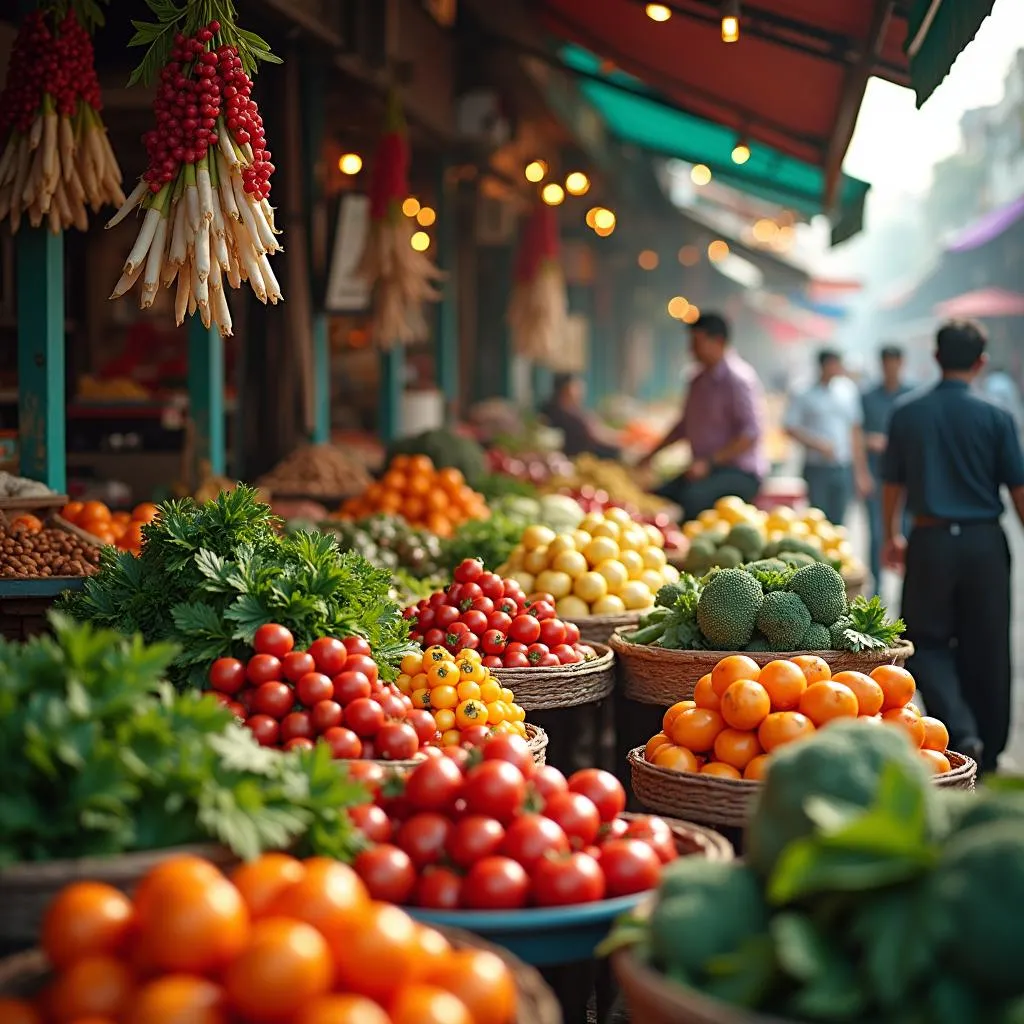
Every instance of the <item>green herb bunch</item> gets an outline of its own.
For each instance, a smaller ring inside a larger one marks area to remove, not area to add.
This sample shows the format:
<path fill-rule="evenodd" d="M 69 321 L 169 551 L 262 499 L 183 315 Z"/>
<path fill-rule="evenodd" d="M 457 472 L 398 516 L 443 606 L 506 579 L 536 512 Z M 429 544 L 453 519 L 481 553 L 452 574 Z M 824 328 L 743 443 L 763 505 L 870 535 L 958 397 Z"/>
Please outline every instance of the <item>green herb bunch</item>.
<path fill-rule="evenodd" d="M 0 865 L 81 856 L 100 856 L 207 841 L 221 842 L 247 859 L 266 849 L 290 849 L 348 858 L 359 845 L 344 808 L 365 801 L 364 789 L 350 781 L 322 743 L 311 751 L 285 753 L 264 748 L 213 697 L 178 693 L 161 681 L 175 654 L 172 645 L 151 645 L 53 615 L 54 635 L 19 644 L 0 640 L 0 819 Z"/>

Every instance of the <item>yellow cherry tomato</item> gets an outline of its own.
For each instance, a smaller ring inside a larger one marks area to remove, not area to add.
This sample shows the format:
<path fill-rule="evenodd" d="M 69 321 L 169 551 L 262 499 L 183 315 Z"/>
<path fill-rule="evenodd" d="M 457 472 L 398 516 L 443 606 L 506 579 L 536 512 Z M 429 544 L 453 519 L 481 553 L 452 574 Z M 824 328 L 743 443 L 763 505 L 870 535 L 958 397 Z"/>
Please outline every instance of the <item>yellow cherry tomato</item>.
<path fill-rule="evenodd" d="M 567 596 L 571 593 L 573 585 L 573 577 L 566 573 L 547 569 L 538 574 L 535 581 L 535 585 L 538 591 L 551 594 L 556 600 Z"/>
<path fill-rule="evenodd" d="M 404 695 L 408 695 L 412 693 L 411 682 L 411 677 L 402 673 L 395 681 L 395 685 L 399 692 Z"/>
<path fill-rule="evenodd" d="M 572 534 L 567 533 L 563 533 L 556 536 L 548 545 L 549 555 L 553 558 L 564 552 L 571 551 L 576 551 L 576 542 Z"/>
<path fill-rule="evenodd" d="M 610 594 L 617 594 L 629 579 L 629 574 L 624 564 L 616 559 L 609 559 L 597 565 L 595 571 L 604 577 L 607 582 L 607 589 Z"/>
<path fill-rule="evenodd" d="M 450 729 L 443 732 L 441 738 L 441 746 L 445 747 L 452 746 L 456 746 L 460 744 L 462 740 L 461 732 L 457 729 Z"/>
<path fill-rule="evenodd" d="M 482 662 L 482 656 L 477 650 L 466 648 L 459 652 L 458 659 L 460 661 L 467 661 L 479 664 Z"/>
<path fill-rule="evenodd" d="M 653 596 L 648 586 L 640 580 L 636 579 L 630 581 L 619 595 L 624 603 L 627 610 L 641 610 L 650 607 L 653 603 Z"/>
<path fill-rule="evenodd" d="M 645 568 L 642 556 L 637 551 L 623 551 L 620 556 L 620 560 L 627 570 L 631 581 L 639 579 Z"/>
<path fill-rule="evenodd" d="M 488 706 L 478 699 L 468 699 L 461 702 L 455 710 L 455 722 L 460 729 L 467 729 L 473 726 L 485 725 L 489 723 L 489 711 Z"/>
<path fill-rule="evenodd" d="M 523 561 L 523 567 L 526 573 L 532 574 L 536 577 L 537 575 L 542 573 L 548 568 L 549 560 L 548 548 L 544 546 L 528 552 Z"/>
<path fill-rule="evenodd" d="M 487 677 L 487 669 L 483 666 L 481 662 L 463 658 L 462 655 L 468 653 L 465 651 L 460 653 L 460 659 L 457 664 L 459 673 L 460 682 L 470 682 L 478 684 L 484 681 Z"/>
<path fill-rule="evenodd" d="M 428 687 L 412 691 L 411 697 L 414 708 L 428 710 L 432 710 L 431 691 Z"/>
<path fill-rule="evenodd" d="M 605 597 L 608 592 L 608 583 L 604 576 L 595 571 L 589 571 L 575 580 L 574 587 L 574 595 L 589 605 Z"/>
<path fill-rule="evenodd" d="M 463 680 L 458 684 L 457 689 L 458 696 L 460 701 L 471 700 L 477 700 L 480 698 L 481 688 L 479 683 L 473 680 Z"/>
<path fill-rule="evenodd" d="M 501 694 L 502 688 L 499 682 L 493 678 L 489 678 L 486 682 L 482 683 L 480 687 L 481 692 L 480 698 L 484 703 L 488 704 L 501 699 Z"/>
<path fill-rule="evenodd" d="M 450 659 L 451 655 L 445 647 L 439 645 L 435 645 L 426 649 L 423 656 L 423 664 L 428 666 L 446 661 Z"/>
<path fill-rule="evenodd" d="M 444 685 L 454 685 L 459 679 L 459 670 L 453 661 L 447 661 L 433 664 L 427 672 L 428 683 L 431 689 Z"/>
<path fill-rule="evenodd" d="M 666 564 L 667 560 L 664 549 L 652 545 L 647 547 L 641 552 L 644 562 L 646 568 L 653 570 L 662 570 Z"/>
<path fill-rule="evenodd" d="M 421 671 L 424 657 L 422 653 L 414 652 L 404 656 L 401 662 L 401 672 L 406 675 L 413 676 Z"/>
<path fill-rule="evenodd" d="M 501 701 L 499 700 L 487 704 L 487 724 L 496 726 L 504 720 L 504 707 Z"/>
<path fill-rule="evenodd" d="M 563 620 L 573 621 L 579 618 L 590 616 L 591 612 L 589 604 L 574 595 L 560 599 L 556 604 L 556 610 L 558 614 Z"/>
<path fill-rule="evenodd" d="M 502 687 L 500 699 L 504 702 L 511 704 L 514 700 L 514 694 L 510 687 Z"/>
<path fill-rule="evenodd" d="M 521 541 L 524 547 L 529 551 L 533 551 L 539 548 L 545 548 L 553 542 L 556 538 L 555 532 L 543 525 L 534 525 L 527 528 L 524 532 Z"/>
<path fill-rule="evenodd" d="M 434 710 L 434 715 L 435 723 L 439 731 L 443 733 L 446 731 L 455 727 L 456 719 L 455 711 L 448 709 Z"/>
<path fill-rule="evenodd" d="M 613 560 L 620 557 L 620 548 L 615 538 L 606 535 L 604 536 L 595 536 L 582 551 L 590 566 L 596 566 L 607 560 Z"/>
<path fill-rule="evenodd" d="M 552 561 L 551 566 L 551 571 L 567 576 L 571 579 L 575 579 L 587 571 L 589 567 L 586 556 L 580 551 L 576 550 L 565 550 L 556 555 Z"/>
<path fill-rule="evenodd" d="M 524 708 L 513 702 L 511 706 L 512 713 L 512 717 L 515 722 L 521 723 L 525 722 L 526 713 Z"/>
<path fill-rule="evenodd" d="M 431 688 L 430 695 L 431 704 L 434 708 L 441 709 L 450 709 L 455 707 L 458 703 L 458 694 L 455 685 L 440 685 Z"/>

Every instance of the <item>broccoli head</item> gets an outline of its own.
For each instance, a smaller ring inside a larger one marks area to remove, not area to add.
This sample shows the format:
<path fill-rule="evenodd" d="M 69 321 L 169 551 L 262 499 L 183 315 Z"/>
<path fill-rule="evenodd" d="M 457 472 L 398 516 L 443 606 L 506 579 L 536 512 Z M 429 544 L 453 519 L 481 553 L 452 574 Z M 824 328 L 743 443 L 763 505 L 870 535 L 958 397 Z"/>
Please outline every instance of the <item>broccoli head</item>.
<path fill-rule="evenodd" d="M 819 623 L 812 622 L 800 640 L 796 650 L 807 651 L 827 651 L 833 649 L 831 645 L 831 637 L 829 629 Z"/>
<path fill-rule="evenodd" d="M 816 561 L 822 560 L 821 551 L 811 543 L 801 538 L 787 536 L 780 539 L 778 543 L 777 553 L 780 557 L 785 554 L 804 554 Z"/>
<path fill-rule="evenodd" d="M 695 550 L 706 556 L 710 556 L 714 554 L 717 547 L 715 540 L 707 534 L 700 534 L 692 539 L 690 545 L 690 551 Z"/>
<path fill-rule="evenodd" d="M 720 570 L 709 579 L 698 602 L 696 617 L 701 631 L 709 642 L 711 649 L 737 651 L 746 646 L 753 634 L 759 610 L 764 597 L 761 586 L 750 574 L 738 568 Z"/>
<path fill-rule="evenodd" d="M 664 584 L 657 592 L 655 599 L 655 605 L 665 608 L 672 608 L 679 598 L 687 594 L 689 591 L 682 579 L 677 582 Z"/>
<path fill-rule="evenodd" d="M 712 545 L 708 547 L 691 545 L 690 549 L 683 563 L 683 571 L 694 576 L 703 576 L 713 567 L 717 565 L 716 556 L 716 550 Z"/>
<path fill-rule="evenodd" d="M 787 567 L 786 563 L 777 558 L 762 558 L 751 562 L 743 567 L 749 572 L 756 572 L 779 573 L 786 571 Z"/>
<path fill-rule="evenodd" d="M 847 611 L 847 596 L 845 583 L 841 575 L 833 567 L 821 562 L 799 568 L 789 583 L 789 590 L 800 597 L 814 621 L 829 627 Z"/>
<path fill-rule="evenodd" d="M 830 641 L 829 645 L 829 649 L 839 651 L 848 649 L 849 643 L 845 637 L 845 633 L 852 625 L 852 619 L 847 615 L 843 615 L 832 624 L 829 628 Z"/>
<path fill-rule="evenodd" d="M 811 615 L 801 599 L 794 593 L 783 591 L 777 591 L 765 594 L 757 619 L 757 628 L 768 640 L 774 651 L 794 651 L 799 649 L 799 642 L 811 623 Z"/>
<path fill-rule="evenodd" d="M 799 568 L 810 565 L 815 564 L 817 560 L 810 555 L 800 552 L 787 552 L 780 552 L 779 557 L 788 566 L 792 568 Z"/>
<path fill-rule="evenodd" d="M 714 558 L 714 564 L 722 568 L 735 568 L 740 566 L 743 562 L 744 558 L 740 550 L 728 544 L 725 544 L 718 548 Z"/>
<path fill-rule="evenodd" d="M 755 632 L 750 641 L 743 651 L 757 653 L 772 651 L 772 646 L 766 637 L 759 633 Z"/>
<path fill-rule="evenodd" d="M 760 557 L 764 544 L 764 538 L 759 528 L 749 523 L 741 522 L 732 527 L 726 538 L 725 543 L 739 550 L 745 563 Z"/>

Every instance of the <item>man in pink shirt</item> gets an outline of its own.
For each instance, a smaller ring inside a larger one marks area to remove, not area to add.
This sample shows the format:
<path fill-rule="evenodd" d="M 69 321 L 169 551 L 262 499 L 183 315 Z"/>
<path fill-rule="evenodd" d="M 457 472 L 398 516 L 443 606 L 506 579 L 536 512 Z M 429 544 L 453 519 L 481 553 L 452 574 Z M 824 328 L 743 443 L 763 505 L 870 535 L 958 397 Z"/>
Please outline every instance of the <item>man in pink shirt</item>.
<path fill-rule="evenodd" d="M 768 469 L 764 448 L 765 401 L 763 388 L 755 370 L 729 346 L 729 324 L 720 314 L 704 313 L 691 327 L 691 351 L 701 369 L 692 380 L 681 418 L 665 437 L 640 464 L 647 465 L 658 452 L 682 440 L 689 442 L 692 454 L 691 464 L 683 475 L 665 485 L 658 493 L 681 506 L 687 519 L 692 519 L 725 495 L 735 495 L 749 502 L 755 498 Z"/>

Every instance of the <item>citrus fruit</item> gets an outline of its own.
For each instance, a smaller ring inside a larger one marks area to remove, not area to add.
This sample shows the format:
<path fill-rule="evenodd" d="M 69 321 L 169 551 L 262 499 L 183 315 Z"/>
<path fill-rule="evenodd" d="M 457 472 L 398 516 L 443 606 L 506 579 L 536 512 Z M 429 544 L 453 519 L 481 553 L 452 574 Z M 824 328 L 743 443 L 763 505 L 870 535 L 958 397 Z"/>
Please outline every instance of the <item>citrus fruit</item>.
<path fill-rule="evenodd" d="M 756 732 L 738 730 L 731 728 L 726 728 L 721 731 L 715 739 L 713 750 L 715 760 L 729 765 L 742 772 L 750 762 L 763 751 Z"/>
<path fill-rule="evenodd" d="M 791 659 L 793 663 L 800 667 L 806 678 L 808 685 L 831 679 L 831 670 L 827 662 L 815 655 L 799 655 Z"/>
<path fill-rule="evenodd" d="M 938 774 L 943 774 L 953 770 L 949 760 L 945 754 L 937 750 L 925 748 L 920 750 L 920 754 L 933 773 Z"/>
<path fill-rule="evenodd" d="M 758 741 L 765 752 L 770 753 L 781 746 L 812 735 L 815 731 L 815 725 L 806 715 L 795 711 L 785 711 L 770 713 L 761 724 L 758 730 Z"/>
<path fill-rule="evenodd" d="M 662 720 L 662 730 L 667 733 L 673 721 L 684 711 L 688 710 L 697 706 L 694 700 L 684 700 L 676 703 L 666 710 Z"/>
<path fill-rule="evenodd" d="M 904 668 L 893 665 L 883 665 L 875 668 L 871 673 L 871 677 L 882 688 L 884 695 L 882 710 L 886 711 L 904 706 L 910 702 L 916 691 L 916 686 L 912 675 Z"/>
<path fill-rule="evenodd" d="M 42 925 L 41 946 L 51 964 L 58 969 L 64 968 L 83 956 L 116 953 L 122 948 L 132 923 L 133 911 L 131 901 L 123 893 L 111 886 L 96 882 L 76 882 L 62 889 L 47 909 Z"/>
<path fill-rule="evenodd" d="M 881 711 L 884 701 L 884 694 L 882 689 L 876 681 L 869 676 L 858 671 L 842 671 L 832 676 L 832 681 L 843 684 L 852 690 L 858 701 L 858 715 L 863 716 L 872 716 Z"/>
<path fill-rule="evenodd" d="M 720 710 L 720 697 L 714 690 L 711 673 L 703 676 L 697 683 L 694 690 L 694 702 L 699 707 L 716 711 Z"/>
<path fill-rule="evenodd" d="M 737 780 L 742 778 L 740 771 L 728 764 L 717 761 L 710 761 L 700 768 L 700 774 L 732 779 Z"/>
<path fill-rule="evenodd" d="M 761 754 L 751 760 L 745 768 L 743 774 L 744 780 L 756 781 L 760 781 L 764 779 L 767 773 L 770 762 L 770 756 L 767 754 Z"/>
<path fill-rule="evenodd" d="M 696 753 L 701 753 L 711 750 L 716 737 L 725 725 L 724 719 L 720 713 L 709 709 L 695 708 L 684 711 L 675 718 L 667 734 L 673 743 Z"/>
<path fill-rule="evenodd" d="M 923 748 L 943 752 L 948 749 L 949 741 L 948 729 L 939 719 L 929 716 L 922 716 L 921 721 L 925 729 Z"/>
<path fill-rule="evenodd" d="M 756 729 L 770 712 L 772 707 L 768 692 L 759 682 L 747 679 L 739 679 L 729 685 L 721 696 L 720 713 L 726 724 L 735 729 L 744 730 Z"/>
<path fill-rule="evenodd" d="M 768 694 L 773 711 L 795 710 L 799 704 L 800 698 L 807 687 L 807 680 L 802 669 L 793 661 L 779 659 L 768 663 L 761 668 L 758 681 Z"/>
<path fill-rule="evenodd" d="M 730 655 L 718 662 L 711 673 L 712 685 L 716 694 L 721 697 L 730 684 L 740 679 L 758 680 L 760 672 L 758 664 L 752 659 L 744 655 Z"/>
<path fill-rule="evenodd" d="M 657 766 L 676 771 L 696 772 L 699 767 L 698 759 L 693 752 L 684 747 L 670 743 L 660 747 L 655 753 L 653 763 Z"/>
<path fill-rule="evenodd" d="M 883 721 L 903 729 L 909 737 L 913 745 L 918 748 L 922 747 L 925 739 L 926 728 L 919 713 L 915 709 L 905 706 L 887 710 L 882 713 Z"/>
<path fill-rule="evenodd" d="M 853 691 L 843 684 L 829 680 L 810 684 L 800 699 L 799 711 L 808 717 L 815 726 L 819 727 L 836 718 L 848 717 L 853 718 L 857 717 L 859 708 L 857 698 Z"/>

